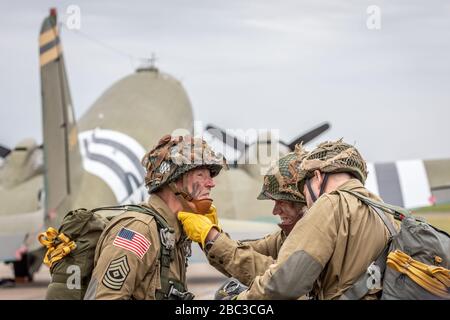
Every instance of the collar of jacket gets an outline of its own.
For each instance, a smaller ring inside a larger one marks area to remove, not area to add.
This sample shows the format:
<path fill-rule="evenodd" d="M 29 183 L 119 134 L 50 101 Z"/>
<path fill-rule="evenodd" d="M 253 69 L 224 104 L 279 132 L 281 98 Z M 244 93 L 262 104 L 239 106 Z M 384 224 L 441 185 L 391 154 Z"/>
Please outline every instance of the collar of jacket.
<path fill-rule="evenodd" d="M 358 191 L 365 195 L 367 194 L 367 191 L 363 192 L 361 191 L 366 190 L 363 185 L 358 179 L 352 178 L 336 188 L 336 191 L 343 190 L 351 190 Z"/>
<path fill-rule="evenodd" d="M 182 226 L 175 213 L 171 211 L 167 205 L 158 195 L 152 194 L 149 198 L 148 205 L 155 209 L 159 213 L 165 218 L 170 227 L 174 228 L 175 234 L 175 241 L 178 243 L 183 232 Z"/>

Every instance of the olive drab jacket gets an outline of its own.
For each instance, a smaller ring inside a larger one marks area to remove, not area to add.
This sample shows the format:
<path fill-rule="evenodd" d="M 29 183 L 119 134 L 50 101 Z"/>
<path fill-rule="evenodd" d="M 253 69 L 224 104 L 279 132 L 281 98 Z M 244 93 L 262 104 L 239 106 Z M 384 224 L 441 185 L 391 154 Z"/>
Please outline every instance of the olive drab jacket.
<path fill-rule="evenodd" d="M 161 254 L 162 246 L 157 224 L 153 216 L 138 212 L 130 211 L 115 217 L 103 232 L 96 247 L 94 267 L 91 280 L 84 299 L 161 299 L 160 290 L 165 287 L 161 277 Z M 183 293 L 186 289 L 186 273 L 187 259 L 190 249 L 190 245 L 177 218 L 170 210 L 162 199 L 155 195 L 151 195 L 147 205 L 159 213 L 174 230 L 175 249 L 168 273 L 168 277 L 175 283 L 175 293 Z"/>
<path fill-rule="evenodd" d="M 380 217 L 367 206 L 354 196 L 342 190 L 352 190 L 370 198 L 380 200 L 372 194 L 356 179 L 350 179 L 334 191 L 323 195 L 316 201 L 305 216 L 294 227 L 281 248 L 275 263 L 269 266 L 263 275 L 257 276 L 247 291 L 240 293 L 237 299 L 298 299 L 311 292 L 310 296 L 319 299 L 338 299 L 356 281 L 383 250 L 389 241 L 389 232 Z"/>
<path fill-rule="evenodd" d="M 211 265 L 224 274 L 229 277 L 234 277 L 242 283 L 248 286 L 255 277 L 264 273 L 277 259 L 278 253 L 286 237 L 281 229 L 261 239 L 244 241 L 237 241 L 230 239 L 224 232 L 218 237 L 208 252 L 207 257 Z"/>

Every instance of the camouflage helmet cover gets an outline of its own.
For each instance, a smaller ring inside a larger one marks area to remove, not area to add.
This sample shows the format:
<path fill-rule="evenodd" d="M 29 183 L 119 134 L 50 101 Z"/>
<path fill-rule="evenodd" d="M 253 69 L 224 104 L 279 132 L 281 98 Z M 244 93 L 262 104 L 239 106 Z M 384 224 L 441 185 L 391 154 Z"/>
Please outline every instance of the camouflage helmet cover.
<path fill-rule="evenodd" d="M 261 191 L 257 199 L 260 200 L 282 200 L 305 203 L 305 200 L 303 196 L 297 188 L 298 172 L 299 164 L 306 154 L 306 152 L 301 145 L 297 145 L 295 151 L 287 154 L 280 158 L 268 171 L 264 178 L 264 183 Z"/>
<path fill-rule="evenodd" d="M 337 173 L 346 172 L 351 174 L 363 184 L 365 183 L 368 173 L 366 163 L 357 149 L 353 146 L 344 142 L 342 138 L 336 141 L 327 141 L 320 144 L 306 156 L 300 164 L 297 186 L 300 191 L 302 191 L 305 181 L 311 177 L 312 177 L 315 170 L 319 170 L 324 173 Z"/>
<path fill-rule="evenodd" d="M 209 169 L 212 177 L 217 176 L 223 167 L 227 167 L 225 158 L 219 153 L 216 154 L 206 142 L 206 141 L 200 138 L 195 138 L 191 136 L 177 136 L 165 135 L 152 150 L 145 154 L 142 160 L 142 164 L 146 170 L 145 183 L 148 189 L 149 193 L 153 193 L 163 186 L 175 181 L 185 173 L 196 168 L 204 167 Z"/>

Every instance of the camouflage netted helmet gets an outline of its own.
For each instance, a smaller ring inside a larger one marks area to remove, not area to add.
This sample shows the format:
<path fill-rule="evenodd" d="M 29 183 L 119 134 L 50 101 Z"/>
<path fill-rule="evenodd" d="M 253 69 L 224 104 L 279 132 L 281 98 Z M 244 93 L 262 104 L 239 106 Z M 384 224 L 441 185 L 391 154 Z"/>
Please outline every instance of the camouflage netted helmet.
<path fill-rule="evenodd" d="M 355 147 L 344 142 L 343 142 L 342 138 L 332 142 L 328 141 L 320 144 L 306 156 L 300 164 L 300 167 L 297 186 L 302 192 L 305 181 L 313 176 L 314 170 L 319 170 L 324 173 L 337 173 L 346 172 L 351 174 L 364 184 L 368 175 L 366 163 L 359 152 Z"/>
<path fill-rule="evenodd" d="M 257 199 L 260 200 L 282 200 L 305 203 L 305 198 L 297 188 L 298 172 L 299 164 L 306 154 L 306 152 L 301 145 L 297 145 L 295 152 L 288 153 L 279 159 L 268 171 L 264 178 L 264 183 L 261 191 Z"/>
<path fill-rule="evenodd" d="M 152 150 L 145 154 L 142 160 L 142 164 L 146 169 L 145 183 L 148 189 L 149 193 L 153 193 L 163 186 L 175 181 L 185 173 L 191 170 L 202 167 L 210 169 L 211 177 L 217 176 L 223 167 L 227 167 L 225 158 L 219 153 L 216 154 L 207 143 L 203 139 L 190 136 L 177 136 L 165 135 Z"/>

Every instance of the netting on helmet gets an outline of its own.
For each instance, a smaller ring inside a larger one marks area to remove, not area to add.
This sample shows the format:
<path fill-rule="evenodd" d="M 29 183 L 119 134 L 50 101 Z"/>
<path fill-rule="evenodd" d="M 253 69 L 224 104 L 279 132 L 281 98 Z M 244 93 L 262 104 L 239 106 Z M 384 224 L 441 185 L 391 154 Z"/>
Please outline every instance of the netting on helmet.
<path fill-rule="evenodd" d="M 163 186 L 175 181 L 185 173 L 194 169 L 203 167 L 209 169 L 212 177 L 217 176 L 223 167 L 227 167 L 225 158 L 219 153 L 216 154 L 208 144 L 202 138 L 194 138 L 190 136 L 175 136 L 165 135 L 156 146 L 143 157 L 142 164 L 146 169 L 145 183 L 150 193 L 154 192 Z"/>
<path fill-rule="evenodd" d="M 304 158 L 300 165 L 297 185 L 300 190 L 303 190 L 304 181 L 312 176 L 315 170 L 319 170 L 324 173 L 338 173 L 345 172 L 349 173 L 359 180 L 364 184 L 368 174 L 365 160 L 354 146 L 347 144 L 340 139 L 333 142 L 328 141 L 320 144 Z"/>
<path fill-rule="evenodd" d="M 299 144 L 294 152 L 289 153 L 279 159 L 268 171 L 264 178 L 264 183 L 261 191 L 257 199 L 262 200 L 266 199 L 291 201 L 298 202 L 305 202 L 304 198 L 297 188 L 298 170 L 298 164 L 307 152 Z"/>

